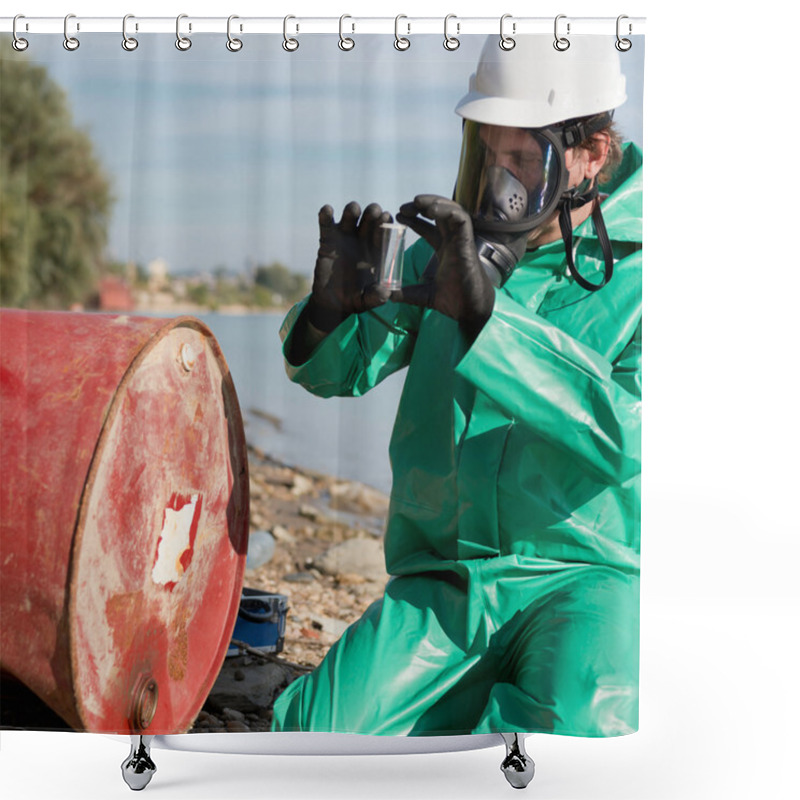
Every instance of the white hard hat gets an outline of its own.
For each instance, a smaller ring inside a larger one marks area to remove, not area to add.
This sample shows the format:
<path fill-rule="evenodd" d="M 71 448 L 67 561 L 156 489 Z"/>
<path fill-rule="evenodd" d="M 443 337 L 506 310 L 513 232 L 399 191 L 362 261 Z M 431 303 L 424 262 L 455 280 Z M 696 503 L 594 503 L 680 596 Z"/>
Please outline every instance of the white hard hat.
<path fill-rule="evenodd" d="M 614 109 L 626 101 L 625 78 L 621 72 L 620 59 L 611 37 L 593 35 L 571 36 L 568 50 L 555 50 L 551 35 L 517 35 L 514 49 L 507 51 L 500 49 L 496 35 L 489 37 L 482 50 L 476 72 L 470 78 L 469 91 L 457 105 L 456 112 L 466 119 L 482 123 L 513 127 L 537 128 Z"/>

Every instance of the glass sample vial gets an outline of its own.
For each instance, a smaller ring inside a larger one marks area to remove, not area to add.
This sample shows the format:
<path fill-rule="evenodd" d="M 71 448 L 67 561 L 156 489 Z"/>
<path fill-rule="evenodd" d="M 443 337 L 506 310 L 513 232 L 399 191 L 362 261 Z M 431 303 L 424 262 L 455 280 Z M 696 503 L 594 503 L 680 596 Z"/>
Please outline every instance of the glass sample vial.
<path fill-rule="evenodd" d="M 402 283 L 404 256 L 404 239 L 407 226 L 396 223 L 385 223 L 381 225 L 382 235 L 381 263 L 378 278 L 379 285 L 393 290 L 401 287 Z"/>

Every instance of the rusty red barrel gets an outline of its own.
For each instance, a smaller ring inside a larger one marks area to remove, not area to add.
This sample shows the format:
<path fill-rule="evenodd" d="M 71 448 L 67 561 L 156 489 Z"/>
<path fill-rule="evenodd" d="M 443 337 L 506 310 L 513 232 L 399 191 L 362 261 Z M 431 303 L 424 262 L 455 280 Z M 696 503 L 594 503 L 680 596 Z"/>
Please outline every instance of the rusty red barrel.
<path fill-rule="evenodd" d="M 3 310 L 0 314 L 0 430 L 2 485 L 0 492 L 0 666 L 23 682 L 75 729 L 112 732 L 176 733 L 187 729 L 203 704 L 221 666 L 236 617 L 246 557 L 248 513 L 247 457 L 240 410 L 226 362 L 212 333 L 192 317 L 169 320 L 106 315 Z"/>

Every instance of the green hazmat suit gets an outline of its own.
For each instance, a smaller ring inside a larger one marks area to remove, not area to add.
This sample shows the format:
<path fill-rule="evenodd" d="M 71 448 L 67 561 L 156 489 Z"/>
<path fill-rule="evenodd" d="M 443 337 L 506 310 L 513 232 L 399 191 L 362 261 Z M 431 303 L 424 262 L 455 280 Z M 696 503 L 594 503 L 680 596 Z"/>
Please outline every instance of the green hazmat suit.
<path fill-rule="evenodd" d="M 561 240 L 527 252 L 505 285 L 497 290 L 493 315 L 470 347 L 455 321 L 436 312 L 394 302 L 344 320 L 299 367 L 286 364 L 290 377 L 320 396 L 361 395 L 397 369 L 408 368 L 390 447 L 393 484 L 384 548 L 390 580 L 383 597 L 344 633 L 315 671 L 291 684 L 275 703 L 273 729 L 390 735 L 444 735 L 499 732 L 541 732 L 585 736 L 611 736 L 631 733 L 638 728 L 641 279 L 641 152 L 629 144 L 601 207 L 616 259 L 612 281 L 599 292 L 586 292 L 567 275 Z M 575 265 L 588 280 L 600 282 L 604 259 L 590 218 L 575 229 Z M 432 253 L 422 240 L 407 251 L 406 281 L 417 282 Z M 304 302 L 290 311 L 282 330 L 286 352 Z"/>

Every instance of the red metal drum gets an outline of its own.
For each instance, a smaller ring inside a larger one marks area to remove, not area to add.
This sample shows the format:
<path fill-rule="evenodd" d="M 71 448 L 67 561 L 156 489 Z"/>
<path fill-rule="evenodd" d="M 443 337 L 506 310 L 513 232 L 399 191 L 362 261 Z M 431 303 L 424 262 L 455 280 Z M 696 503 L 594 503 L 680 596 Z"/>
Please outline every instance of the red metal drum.
<path fill-rule="evenodd" d="M 1 666 L 24 683 L 75 729 L 122 733 L 174 733 L 186 731 L 201 708 L 223 662 L 236 617 L 246 559 L 249 486 L 243 424 L 232 380 L 218 344 L 206 326 L 191 317 L 170 320 L 104 315 L 3 310 L 0 316 L 0 623 L 2 627 Z"/>

